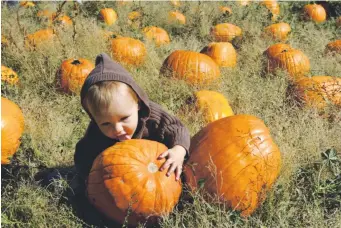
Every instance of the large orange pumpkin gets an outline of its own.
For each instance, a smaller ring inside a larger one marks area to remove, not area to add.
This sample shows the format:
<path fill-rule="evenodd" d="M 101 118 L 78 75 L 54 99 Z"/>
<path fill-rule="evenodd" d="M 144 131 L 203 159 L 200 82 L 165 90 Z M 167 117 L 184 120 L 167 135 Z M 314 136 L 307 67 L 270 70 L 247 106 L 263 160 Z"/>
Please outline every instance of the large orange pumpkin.
<path fill-rule="evenodd" d="M 186 24 L 186 17 L 181 13 L 177 11 L 171 11 L 170 13 L 169 11 L 168 18 L 168 22 L 171 24 Z"/>
<path fill-rule="evenodd" d="M 49 42 L 51 42 L 55 36 L 53 29 L 47 28 L 49 29 L 43 29 L 31 34 L 28 34 L 25 40 L 25 43 L 26 47 L 30 48 L 31 47 L 37 47 Z"/>
<path fill-rule="evenodd" d="M 196 190 L 201 186 L 211 195 L 216 195 L 228 206 L 235 210 L 241 211 L 241 216 L 247 216 L 254 212 L 266 198 L 266 193 L 271 187 L 279 175 L 281 159 L 280 151 L 271 137 L 269 130 L 261 120 L 254 116 L 248 115 L 234 115 L 213 122 L 209 124 L 195 135 L 191 141 L 190 153 L 191 155 L 185 166 L 184 172 L 186 180 L 191 190 Z"/>
<path fill-rule="evenodd" d="M 211 28 L 210 32 L 216 42 L 217 41 L 228 42 L 233 40 L 234 38 L 239 37 L 242 35 L 242 31 L 241 28 L 235 25 L 228 23 L 221 23 Z"/>
<path fill-rule="evenodd" d="M 1 66 L 1 80 L 11 85 L 17 85 L 19 82 L 19 78 L 16 72 L 12 70 L 12 69 L 5 66 Z"/>
<path fill-rule="evenodd" d="M 158 160 L 157 158 L 160 154 L 166 151 L 167 147 L 158 142 L 140 139 L 133 139 L 118 143 L 102 152 L 94 161 L 88 179 L 87 192 L 89 201 L 100 211 L 110 218 L 122 223 L 127 215 L 128 217 L 128 224 L 133 225 L 143 221 L 153 222 L 154 218 L 169 214 L 177 203 L 181 193 L 182 185 L 180 181 L 175 181 L 175 176 L 173 172 L 168 178 L 166 175 L 167 170 L 159 171 L 159 169 L 166 159 Z M 128 210 L 130 210 L 130 214 L 128 215 Z"/>
<path fill-rule="evenodd" d="M 201 51 L 201 53 L 205 54 L 211 57 L 218 65 L 218 66 L 225 67 L 234 67 L 236 66 L 237 58 L 237 54 L 232 44 L 228 42 L 211 42 L 208 46 L 204 47 Z"/>
<path fill-rule="evenodd" d="M 151 41 L 154 41 L 157 46 L 159 46 L 170 43 L 170 39 L 168 33 L 164 29 L 154 26 L 150 26 L 143 29 L 143 32 L 146 38 Z"/>
<path fill-rule="evenodd" d="M 264 30 L 266 35 L 268 35 L 272 37 L 273 39 L 282 40 L 282 41 L 287 39 L 287 37 L 291 30 L 291 28 L 289 24 L 281 22 L 282 23 L 273 24 L 269 26 L 267 26 Z"/>
<path fill-rule="evenodd" d="M 83 85 L 86 78 L 89 74 L 94 68 L 94 64 L 90 61 L 86 59 L 82 58 L 77 58 L 79 59 L 70 59 L 63 61 L 57 73 L 57 75 L 60 81 L 61 88 L 67 93 L 79 93 L 82 86 Z"/>
<path fill-rule="evenodd" d="M 112 39 L 112 44 L 111 46 L 113 58 L 117 61 L 123 63 L 137 66 L 142 64 L 145 60 L 146 54 L 147 52 L 144 44 L 139 40 L 128 37 L 117 37 L 119 38 Z"/>
<path fill-rule="evenodd" d="M 208 123 L 215 121 L 222 118 L 234 115 L 233 111 L 224 95 L 218 92 L 214 91 L 205 90 L 201 90 L 195 93 L 196 103 L 196 109 L 202 112 L 203 113 L 205 122 Z"/>
<path fill-rule="evenodd" d="M 305 15 L 306 19 L 309 19 L 319 23 L 322 22 L 326 21 L 326 17 L 327 15 L 325 10 L 323 6 L 318 4 L 307 4 L 309 5 L 305 5 L 303 10 L 304 12 L 304 17 Z"/>
<path fill-rule="evenodd" d="M 310 70 L 310 62 L 308 58 L 302 51 L 295 49 L 289 49 L 291 50 L 284 49 L 281 53 L 276 55 L 275 58 L 270 59 L 268 67 L 268 71 L 272 73 L 277 69 L 275 68 L 280 68 L 287 71 L 290 75 L 290 79 L 295 80 L 306 75 Z"/>
<path fill-rule="evenodd" d="M 197 52 L 182 50 L 178 50 L 171 53 L 164 61 L 160 72 L 163 74 L 172 76 L 176 78 L 182 79 L 192 84 L 207 84 L 220 77 L 220 71 L 218 65 L 208 56 Z"/>
<path fill-rule="evenodd" d="M 295 83 L 296 91 L 296 97 L 302 102 L 309 107 L 315 107 L 319 109 L 323 109 L 329 104 L 341 106 L 341 77 L 321 76 L 314 76 L 310 78 L 305 77 Z"/>
<path fill-rule="evenodd" d="M 100 20 L 104 21 L 105 23 L 106 24 L 110 26 L 111 25 L 115 23 L 118 18 L 117 13 L 111 8 L 103 8 L 105 9 L 101 9 L 98 16 Z"/>
<path fill-rule="evenodd" d="M 22 112 L 18 105 L 6 98 L 1 97 L 1 164 L 10 164 L 10 159 L 15 153 L 20 145 L 20 139 L 24 130 L 24 117 Z"/>
<path fill-rule="evenodd" d="M 329 43 L 328 43 L 326 47 L 328 51 L 337 53 L 341 54 L 341 40 L 336 40 L 334 41 L 333 41 Z"/>

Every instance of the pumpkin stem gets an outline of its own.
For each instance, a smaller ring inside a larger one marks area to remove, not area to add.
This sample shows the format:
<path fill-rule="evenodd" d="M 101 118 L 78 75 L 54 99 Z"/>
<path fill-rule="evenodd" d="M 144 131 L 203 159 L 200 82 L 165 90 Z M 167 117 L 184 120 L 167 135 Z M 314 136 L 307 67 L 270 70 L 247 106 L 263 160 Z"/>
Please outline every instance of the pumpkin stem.
<path fill-rule="evenodd" d="M 76 65 L 80 65 L 82 63 L 77 59 L 76 59 L 70 64 Z"/>

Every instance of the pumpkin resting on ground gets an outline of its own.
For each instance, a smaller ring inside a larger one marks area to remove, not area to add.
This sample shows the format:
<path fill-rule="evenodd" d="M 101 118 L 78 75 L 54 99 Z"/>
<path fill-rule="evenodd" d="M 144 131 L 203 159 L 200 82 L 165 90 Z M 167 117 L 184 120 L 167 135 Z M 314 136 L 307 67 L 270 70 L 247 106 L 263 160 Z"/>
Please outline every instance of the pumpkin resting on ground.
<path fill-rule="evenodd" d="M 194 190 L 202 186 L 204 190 L 212 196 L 217 195 L 221 201 L 233 209 L 240 211 L 242 216 L 247 216 L 254 212 L 266 198 L 266 193 L 271 187 L 277 178 L 279 174 L 281 159 L 280 152 L 277 146 L 271 138 L 269 130 L 262 121 L 256 117 L 248 115 L 234 115 L 213 122 L 209 124 L 195 135 L 191 141 L 190 153 L 191 155 L 185 167 L 184 171 L 185 177 L 190 189 Z"/>
<path fill-rule="evenodd" d="M 303 11 L 305 18 L 309 20 L 309 19 L 314 21 L 318 23 L 326 21 L 326 17 L 327 15 L 325 10 L 323 6 L 318 4 L 307 4 L 309 5 L 305 5 Z"/>
<path fill-rule="evenodd" d="M 237 54 L 232 44 L 228 42 L 212 42 L 201 50 L 201 53 L 205 54 L 209 56 L 221 67 L 235 67 L 237 62 Z"/>
<path fill-rule="evenodd" d="M 289 24 L 285 23 L 282 22 L 282 23 L 273 24 L 269 26 L 264 29 L 265 33 L 265 34 L 270 36 L 274 39 L 283 41 L 287 39 L 287 37 L 291 30 L 291 28 Z"/>
<path fill-rule="evenodd" d="M 170 43 L 170 39 L 168 33 L 164 29 L 154 26 L 150 26 L 143 29 L 143 32 L 145 36 L 148 40 L 154 41 L 157 46 L 159 46 Z"/>
<path fill-rule="evenodd" d="M 113 146 L 106 149 L 96 158 L 94 162 L 88 178 L 87 192 L 89 201 L 100 211 L 110 218 L 122 223 L 125 219 L 129 210 L 131 210 L 128 219 L 129 225 L 135 225 L 139 222 L 143 222 L 147 220 L 152 223 L 158 217 L 169 214 L 177 203 L 181 193 L 182 185 L 180 181 L 175 181 L 175 176 L 173 172 L 168 178 L 166 175 L 167 170 L 159 171 L 159 169 L 166 159 L 157 160 L 158 156 L 167 150 L 167 147 L 160 143 L 154 141 L 139 139 L 132 139 L 126 141 L 117 143 Z"/>
<path fill-rule="evenodd" d="M 106 22 L 104 23 L 110 26 L 111 25 L 115 23 L 118 18 L 117 13 L 111 8 L 103 8 L 105 9 L 101 9 L 98 16 L 99 20 Z"/>
<path fill-rule="evenodd" d="M 13 85 L 17 85 L 19 82 L 19 78 L 16 72 L 12 70 L 12 69 L 5 66 L 1 66 L 1 81 L 7 82 L 8 84 Z"/>
<path fill-rule="evenodd" d="M 218 65 L 209 56 L 197 52 L 182 50 L 178 50 L 171 53 L 166 59 L 163 63 L 160 73 L 168 76 L 172 76 L 175 78 L 182 79 L 186 81 L 191 84 L 207 84 L 211 82 L 220 77 L 220 71 Z"/>
<path fill-rule="evenodd" d="M 111 47 L 113 58 L 116 61 L 127 64 L 136 66 L 140 65 L 144 63 L 147 51 L 145 46 L 144 43 L 139 40 L 128 37 L 118 37 L 111 40 Z"/>
<path fill-rule="evenodd" d="M 20 139 L 24 130 L 24 117 L 22 112 L 18 105 L 6 98 L 1 97 L 1 164 L 10 164 L 10 159 L 16 152 L 20 145 Z"/>
<path fill-rule="evenodd" d="M 241 37 L 242 36 L 242 32 L 241 28 L 235 25 L 228 23 L 221 23 L 211 28 L 210 33 L 213 37 L 215 41 L 228 42 L 230 42 L 231 41 L 237 37 Z"/>
<path fill-rule="evenodd" d="M 83 58 L 78 58 L 80 59 L 70 59 L 63 61 L 59 70 L 57 73 L 60 81 L 61 87 L 66 93 L 79 93 L 84 82 L 86 78 L 89 74 L 94 68 L 95 67 L 93 63 L 92 62 L 88 60 Z"/>
<path fill-rule="evenodd" d="M 341 54 L 341 40 L 334 40 L 336 41 L 329 42 L 326 47 L 328 51 L 333 52 L 340 54 Z"/>

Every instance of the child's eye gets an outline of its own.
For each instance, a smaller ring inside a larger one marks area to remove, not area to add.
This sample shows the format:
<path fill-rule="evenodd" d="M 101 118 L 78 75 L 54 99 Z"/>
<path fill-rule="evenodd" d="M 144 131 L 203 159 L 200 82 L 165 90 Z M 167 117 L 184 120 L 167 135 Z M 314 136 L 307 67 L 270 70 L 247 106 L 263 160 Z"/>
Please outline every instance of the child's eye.
<path fill-rule="evenodd" d="M 131 116 L 127 116 L 120 119 L 123 121 L 127 120 L 127 119 Z"/>
<path fill-rule="evenodd" d="M 103 126 L 109 126 L 111 124 L 108 122 L 100 124 Z"/>

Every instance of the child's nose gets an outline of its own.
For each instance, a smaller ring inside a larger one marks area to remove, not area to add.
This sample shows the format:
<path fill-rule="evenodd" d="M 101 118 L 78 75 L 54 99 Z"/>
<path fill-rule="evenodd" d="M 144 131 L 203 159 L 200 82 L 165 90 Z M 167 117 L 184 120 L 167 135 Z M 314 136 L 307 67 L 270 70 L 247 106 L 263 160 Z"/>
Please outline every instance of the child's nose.
<path fill-rule="evenodd" d="M 116 134 L 123 132 L 123 126 L 120 124 L 115 124 L 114 126 L 114 130 Z"/>

